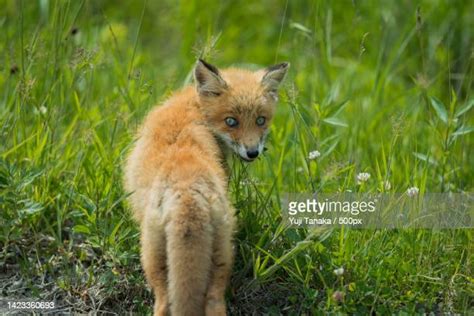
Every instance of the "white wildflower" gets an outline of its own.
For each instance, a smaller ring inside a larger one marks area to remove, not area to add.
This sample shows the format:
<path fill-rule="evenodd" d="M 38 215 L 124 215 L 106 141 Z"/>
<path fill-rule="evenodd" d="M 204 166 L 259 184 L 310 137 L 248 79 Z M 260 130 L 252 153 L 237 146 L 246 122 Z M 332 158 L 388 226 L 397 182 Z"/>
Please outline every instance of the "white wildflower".
<path fill-rule="evenodd" d="M 36 115 L 43 114 L 43 115 L 47 113 L 47 108 L 45 106 L 41 106 L 38 108 L 33 108 L 33 113 Z"/>
<path fill-rule="evenodd" d="M 342 276 L 344 273 L 344 268 L 342 267 L 338 268 L 333 270 L 334 274 L 338 276 Z"/>
<path fill-rule="evenodd" d="M 407 191 L 407 195 L 410 197 L 414 197 L 414 196 L 418 195 L 419 191 L 419 188 L 415 187 L 409 187 Z"/>
<path fill-rule="evenodd" d="M 246 178 L 240 181 L 240 185 L 244 186 L 248 186 L 252 184 L 252 179 L 248 178 Z"/>
<path fill-rule="evenodd" d="M 303 173 L 304 172 L 304 168 L 303 167 L 299 167 L 295 170 L 299 173 Z"/>
<path fill-rule="evenodd" d="M 319 157 L 321 156 L 319 155 L 321 155 L 319 151 L 315 150 L 310 152 L 309 153 L 309 157 L 308 155 L 309 160 L 313 160 Z"/>
<path fill-rule="evenodd" d="M 365 182 L 370 178 L 370 174 L 365 172 L 363 173 L 359 173 L 357 176 L 357 184 L 359 184 L 359 185 Z"/>
<path fill-rule="evenodd" d="M 391 183 L 387 180 L 385 181 L 384 182 L 384 187 L 386 191 L 389 191 L 391 188 Z"/>

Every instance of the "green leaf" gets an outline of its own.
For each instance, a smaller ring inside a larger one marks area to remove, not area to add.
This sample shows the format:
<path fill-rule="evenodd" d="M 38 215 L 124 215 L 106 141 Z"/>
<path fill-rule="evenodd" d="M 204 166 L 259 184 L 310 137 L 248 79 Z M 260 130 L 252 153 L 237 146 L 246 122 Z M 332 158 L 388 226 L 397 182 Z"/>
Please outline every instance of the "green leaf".
<path fill-rule="evenodd" d="M 323 122 L 324 122 L 331 125 L 344 127 L 348 127 L 347 123 L 346 123 L 339 119 L 335 117 L 330 117 L 323 120 Z"/>
<path fill-rule="evenodd" d="M 351 282 L 348 287 L 348 288 L 350 292 L 354 292 L 356 289 L 356 284 L 357 283 Z"/>
<path fill-rule="evenodd" d="M 455 117 L 459 117 L 471 109 L 474 105 L 474 99 L 471 99 L 467 104 L 455 112 Z"/>
<path fill-rule="evenodd" d="M 452 135 L 454 137 L 455 137 L 466 134 L 470 133 L 474 131 L 474 126 L 463 126 L 456 130 Z"/>
<path fill-rule="evenodd" d="M 39 203 L 29 200 L 23 200 L 22 203 L 24 203 L 24 207 L 20 210 L 19 211 L 22 217 L 32 215 L 37 213 L 44 209 L 44 206 Z"/>
<path fill-rule="evenodd" d="M 431 157 L 427 155 L 416 152 L 413 152 L 413 155 L 419 159 L 423 161 L 427 162 L 433 165 L 437 165 L 437 161 Z"/>
<path fill-rule="evenodd" d="M 320 157 L 320 161 L 321 160 L 327 156 L 331 154 L 331 152 L 335 149 L 338 144 L 340 140 L 341 139 L 337 139 L 328 149 L 324 151 L 324 154 Z"/>
<path fill-rule="evenodd" d="M 435 111 L 437 115 L 443 122 L 447 124 L 448 122 L 448 114 L 444 105 L 440 100 L 434 97 L 431 97 L 431 104 Z"/>
<path fill-rule="evenodd" d="M 347 99 L 343 101 L 334 108 L 338 109 L 332 114 L 330 115 L 336 116 L 342 112 L 342 111 L 346 106 L 349 100 L 350 99 Z"/>
<path fill-rule="evenodd" d="M 322 106 L 325 107 L 332 105 L 333 101 L 338 98 L 338 96 L 340 93 L 340 82 L 338 81 L 336 81 L 331 87 L 329 92 L 326 97 L 322 103 Z"/>
<path fill-rule="evenodd" d="M 79 233 L 90 234 L 90 230 L 87 226 L 83 225 L 76 225 L 73 227 L 73 231 L 77 233 Z"/>
<path fill-rule="evenodd" d="M 110 245 L 115 245 L 115 237 L 120 227 L 123 223 L 123 220 L 121 220 L 114 228 L 112 232 L 109 236 L 108 240 Z"/>
<path fill-rule="evenodd" d="M 302 32 L 307 34 L 311 34 L 312 33 L 310 29 L 303 25 L 299 23 L 295 22 L 294 22 L 290 24 L 290 28 L 296 29 Z"/>

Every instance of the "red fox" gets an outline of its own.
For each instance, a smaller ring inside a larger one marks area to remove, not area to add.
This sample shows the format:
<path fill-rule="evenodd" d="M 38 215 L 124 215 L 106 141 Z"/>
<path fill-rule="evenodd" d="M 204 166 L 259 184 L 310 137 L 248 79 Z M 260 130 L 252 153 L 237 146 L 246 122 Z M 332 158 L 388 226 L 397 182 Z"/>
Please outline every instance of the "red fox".
<path fill-rule="evenodd" d="M 177 92 L 162 105 L 151 110 L 138 133 L 138 138 L 126 161 L 125 170 L 125 188 L 129 193 L 134 217 L 140 225 L 141 235 L 141 260 L 147 281 L 153 290 L 155 298 L 154 315 L 226 315 L 225 292 L 233 260 L 233 248 L 232 241 L 235 224 L 234 211 L 227 194 L 228 181 L 226 155 L 233 152 L 247 162 L 253 161 L 262 153 L 276 105 L 278 87 L 288 70 L 289 64 L 283 63 L 255 72 L 231 67 L 222 71 L 200 59 L 194 69 L 195 86 L 189 86 Z"/>

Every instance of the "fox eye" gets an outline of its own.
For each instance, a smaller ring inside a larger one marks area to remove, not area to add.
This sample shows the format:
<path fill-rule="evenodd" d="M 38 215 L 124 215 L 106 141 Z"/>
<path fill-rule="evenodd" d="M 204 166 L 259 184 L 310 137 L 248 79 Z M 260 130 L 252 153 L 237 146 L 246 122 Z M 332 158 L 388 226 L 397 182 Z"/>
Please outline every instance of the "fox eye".
<path fill-rule="evenodd" d="M 228 117 L 225 119 L 225 123 L 230 127 L 234 127 L 238 126 L 239 123 L 237 119 L 232 117 Z"/>
<path fill-rule="evenodd" d="M 263 126 L 265 124 L 266 120 L 266 118 L 262 116 L 258 117 L 256 120 L 256 124 L 259 126 Z"/>

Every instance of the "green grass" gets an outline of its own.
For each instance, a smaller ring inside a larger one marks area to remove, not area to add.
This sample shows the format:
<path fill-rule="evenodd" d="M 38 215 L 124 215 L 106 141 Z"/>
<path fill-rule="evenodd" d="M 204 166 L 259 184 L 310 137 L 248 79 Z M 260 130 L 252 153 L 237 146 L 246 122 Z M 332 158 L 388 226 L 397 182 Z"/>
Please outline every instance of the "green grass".
<path fill-rule="evenodd" d="M 231 159 L 231 195 L 238 211 L 239 227 L 236 237 L 236 261 L 228 294 L 229 312 L 238 315 L 260 314 L 385 313 L 474 313 L 474 229 L 420 230 L 287 229 L 281 224 L 280 197 L 286 192 L 386 192 L 384 181 L 390 182 L 389 192 L 403 192 L 415 185 L 422 192 L 474 192 L 474 112 L 473 79 L 474 5 L 473 1 L 386 1 L 382 4 L 377 1 L 182 1 L 179 5 L 173 1 L 16 1 L 0 0 L 0 36 L 0 246 L 0 297 L 56 299 L 58 310 L 82 312 L 99 311 L 149 313 L 153 298 L 145 283 L 139 261 L 138 230 L 129 213 L 121 183 L 121 167 L 135 131 L 146 112 L 188 81 L 196 56 L 201 55 L 220 67 L 241 63 L 262 66 L 289 60 L 292 66 L 283 91 L 265 157 L 248 166 Z M 364 171 L 372 175 L 362 187 L 356 184 L 356 175 Z M 315 149 L 322 153 L 317 160 L 308 160 L 308 153 Z M 338 277 L 332 270 L 344 266 L 344 274 Z"/>

